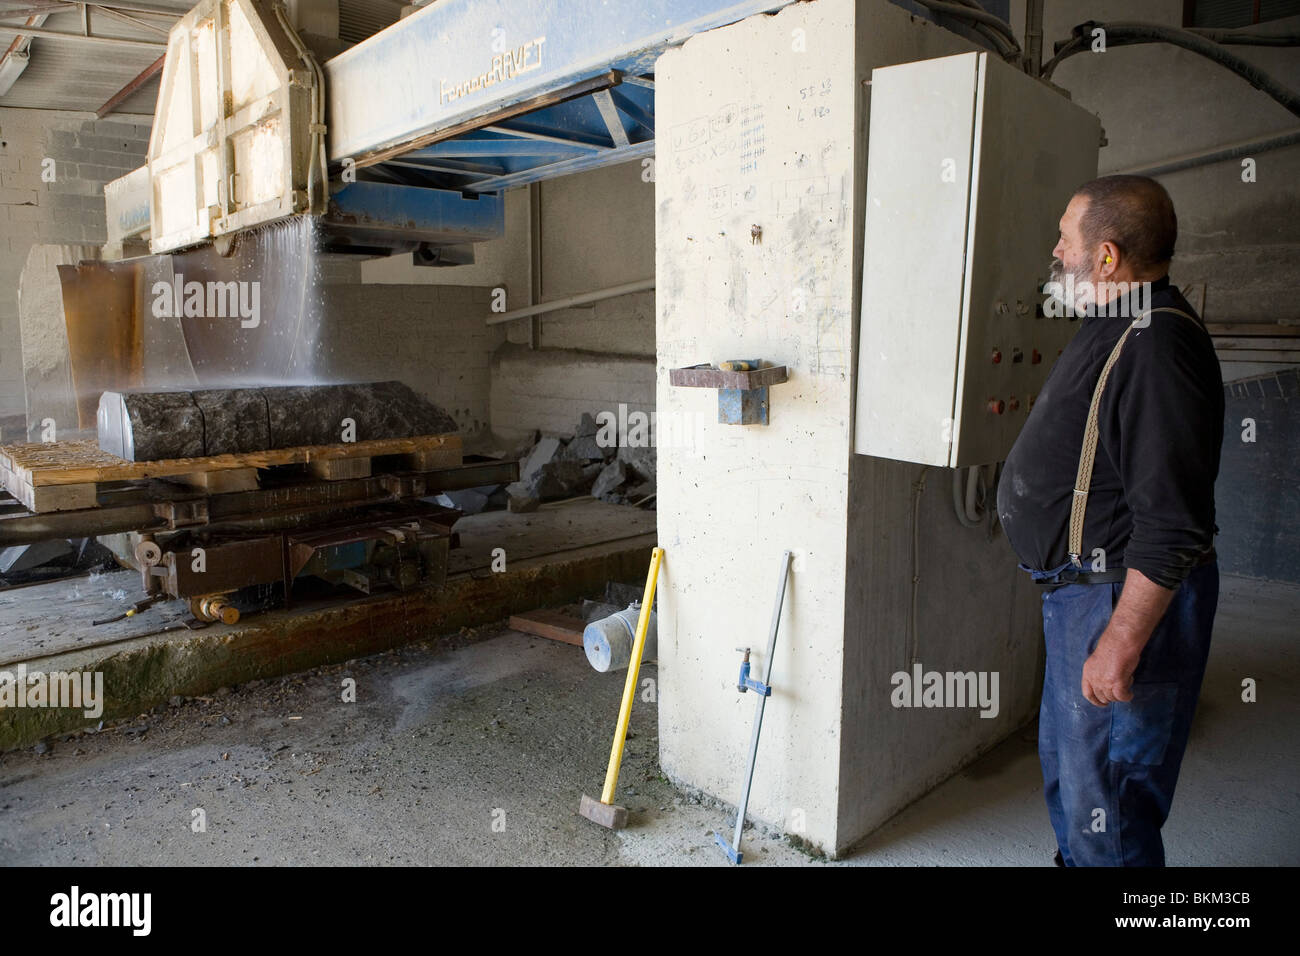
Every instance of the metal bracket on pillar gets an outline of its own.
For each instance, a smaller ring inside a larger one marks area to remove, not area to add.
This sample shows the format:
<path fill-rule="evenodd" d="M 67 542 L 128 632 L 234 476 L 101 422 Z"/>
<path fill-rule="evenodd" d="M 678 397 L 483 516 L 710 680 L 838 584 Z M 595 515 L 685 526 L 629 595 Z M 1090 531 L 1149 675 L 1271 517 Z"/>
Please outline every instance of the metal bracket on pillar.
<path fill-rule="evenodd" d="M 716 365 L 704 364 L 670 370 L 670 386 L 713 388 L 718 390 L 718 422 L 724 424 L 769 424 L 770 404 L 768 387 L 788 381 L 787 366 L 764 366 L 758 358 L 723 362 Z"/>

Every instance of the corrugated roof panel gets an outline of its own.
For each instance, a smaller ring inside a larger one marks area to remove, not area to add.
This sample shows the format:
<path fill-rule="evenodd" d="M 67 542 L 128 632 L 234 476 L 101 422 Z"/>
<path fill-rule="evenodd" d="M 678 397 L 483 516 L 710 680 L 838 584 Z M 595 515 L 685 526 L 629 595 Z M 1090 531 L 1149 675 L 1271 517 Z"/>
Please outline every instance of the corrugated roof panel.
<path fill-rule="evenodd" d="M 138 75 L 165 51 L 165 34 L 92 11 L 91 30 L 94 35 L 157 42 L 159 46 L 151 48 L 124 47 L 45 37 L 31 37 L 29 64 L 6 95 L 0 97 L 0 106 L 8 107 L 94 111 Z M 153 113 L 158 84 L 155 79 L 121 106 L 119 111 Z M 80 14 L 60 13 L 50 16 L 42 28 L 69 33 L 81 32 Z M 167 18 L 130 14 L 166 30 L 171 24 Z M 184 2 L 172 4 L 162 0 L 150 0 L 159 5 L 175 6 L 179 14 L 188 6 Z M 7 49 L 13 36 L 0 36 L 0 53 Z M 22 23 L 11 18 L 4 23 Z"/>
<path fill-rule="evenodd" d="M 402 3 L 395 0 L 339 0 L 339 38 L 349 43 L 359 42 L 395 23 L 400 17 Z"/>
<path fill-rule="evenodd" d="M 166 34 L 99 12 L 92 11 L 91 28 L 94 35 L 158 42 L 157 48 L 132 48 L 32 36 L 29 65 L 7 95 L 0 96 L 0 106 L 11 107 L 95 111 L 163 53 Z M 348 43 L 359 42 L 399 20 L 401 0 L 339 0 L 340 39 Z M 158 84 L 156 77 L 117 109 L 123 113 L 153 113 L 156 103 Z M 81 33 L 80 13 L 74 12 L 51 14 L 42 28 L 70 33 Z M 175 9 L 177 18 L 194 6 L 189 0 L 149 0 L 150 5 Z M 165 17 L 138 13 L 127 14 L 165 30 L 174 22 Z M 0 53 L 7 49 L 12 36 L 0 36 Z M 0 18 L 0 23 L 21 24 L 26 19 Z"/>

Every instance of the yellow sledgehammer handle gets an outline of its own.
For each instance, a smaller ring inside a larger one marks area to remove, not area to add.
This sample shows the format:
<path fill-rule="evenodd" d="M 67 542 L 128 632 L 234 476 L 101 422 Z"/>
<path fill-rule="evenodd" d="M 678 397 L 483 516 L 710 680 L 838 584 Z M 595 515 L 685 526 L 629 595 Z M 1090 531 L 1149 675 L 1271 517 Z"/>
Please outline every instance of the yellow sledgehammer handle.
<path fill-rule="evenodd" d="M 638 676 L 648 629 L 649 619 L 654 598 L 658 572 L 664 549 L 656 547 L 653 553 L 642 602 L 617 725 L 605 782 L 600 801 L 607 805 L 612 804 L 618 778 L 622 754 L 625 744 L 631 709 L 638 683 Z"/>

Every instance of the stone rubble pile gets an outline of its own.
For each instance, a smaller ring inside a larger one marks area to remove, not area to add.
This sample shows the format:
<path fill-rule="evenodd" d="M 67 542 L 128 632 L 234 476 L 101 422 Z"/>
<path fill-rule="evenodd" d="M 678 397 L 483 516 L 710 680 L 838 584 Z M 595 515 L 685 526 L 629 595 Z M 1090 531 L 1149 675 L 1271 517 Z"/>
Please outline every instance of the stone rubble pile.
<path fill-rule="evenodd" d="M 543 501 L 564 499 L 589 494 L 603 501 L 616 504 L 654 504 L 651 498 L 655 493 L 656 454 L 654 448 L 630 447 L 605 447 L 597 439 L 599 429 L 594 416 L 584 413 L 571 438 L 542 436 L 528 448 L 520 450 L 520 479 L 506 487 L 510 510 L 521 512 L 533 510 Z"/>

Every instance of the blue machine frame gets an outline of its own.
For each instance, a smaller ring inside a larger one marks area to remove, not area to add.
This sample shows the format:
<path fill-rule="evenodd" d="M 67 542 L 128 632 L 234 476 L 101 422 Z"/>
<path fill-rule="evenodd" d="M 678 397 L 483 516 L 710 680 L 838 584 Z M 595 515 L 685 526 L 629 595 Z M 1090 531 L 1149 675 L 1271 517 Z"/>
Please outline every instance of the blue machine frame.
<path fill-rule="evenodd" d="M 400 185 L 445 188 L 475 195 L 654 155 L 654 62 L 663 50 L 697 33 L 786 6 L 791 0 L 637 0 L 619 4 L 608 0 L 438 0 L 327 62 L 328 154 L 334 168 L 363 168 L 365 178 Z"/>

